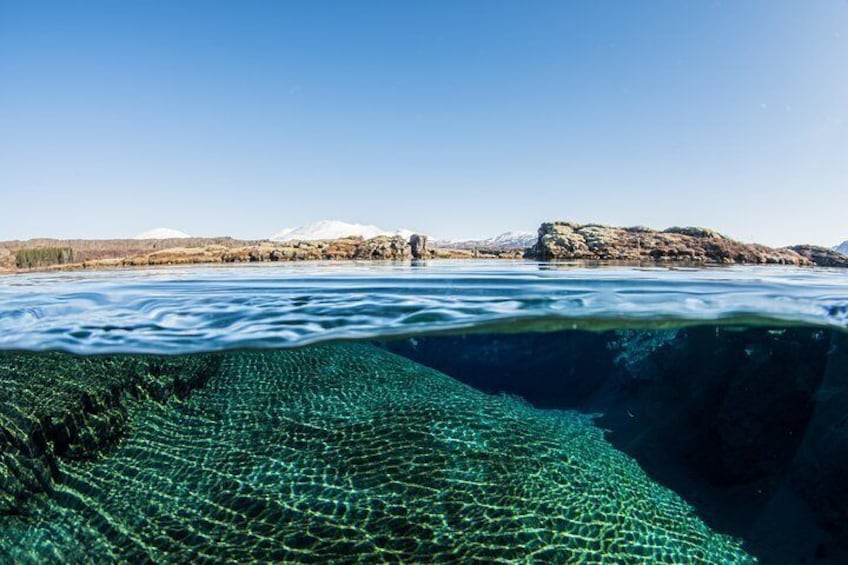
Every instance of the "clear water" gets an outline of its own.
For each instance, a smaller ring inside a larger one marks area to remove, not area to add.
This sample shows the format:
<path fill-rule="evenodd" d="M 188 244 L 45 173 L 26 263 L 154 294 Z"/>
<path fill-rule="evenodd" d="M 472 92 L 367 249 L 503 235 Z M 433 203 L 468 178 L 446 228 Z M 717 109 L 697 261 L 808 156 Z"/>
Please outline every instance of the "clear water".
<path fill-rule="evenodd" d="M 848 499 L 841 484 L 848 467 L 848 289 L 844 271 L 777 268 L 667 269 L 595 268 L 527 263 L 435 263 L 425 264 L 302 264 L 282 266 L 20 275 L 0 280 L 0 562 L 275 562 L 841 563 L 848 554 Z"/>
<path fill-rule="evenodd" d="M 848 284 L 843 270 L 746 267 L 705 269 L 593 268 L 523 262 L 441 262 L 426 264 L 320 263 L 203 269 L 174 269 L 21 275 L 0 278 L 0 349 L 62 350 L 83 354 L 108 353 L 186 353 L 228 349 L 293 347 L 330 340 L 375 338 L 454 331 L 511 331 L 660 327 L 695 323 L 801 325 L 848 328 Z"/>

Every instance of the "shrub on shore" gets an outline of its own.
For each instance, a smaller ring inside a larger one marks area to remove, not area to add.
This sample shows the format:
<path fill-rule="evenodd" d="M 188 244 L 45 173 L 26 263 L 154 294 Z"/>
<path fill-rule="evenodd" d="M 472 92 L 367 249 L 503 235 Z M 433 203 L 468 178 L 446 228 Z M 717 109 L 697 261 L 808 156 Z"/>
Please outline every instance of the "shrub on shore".
<path fill-rule="evenodd" d="M 15 252 L 15 263 L 16 267 L 25 269 L 41 267 L 52 265 L 69 263 L 73 261 L 73 250 L 69 247 L 49 247 L 43 248 L 20 249 Z"/>

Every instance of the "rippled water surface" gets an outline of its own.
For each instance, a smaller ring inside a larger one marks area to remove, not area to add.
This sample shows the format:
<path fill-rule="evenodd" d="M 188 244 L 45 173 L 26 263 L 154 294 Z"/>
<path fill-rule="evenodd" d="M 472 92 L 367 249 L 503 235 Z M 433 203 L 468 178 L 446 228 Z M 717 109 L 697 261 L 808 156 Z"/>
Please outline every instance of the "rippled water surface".
<path fill-rule="evenodd" d="M 619 268 L 592 268 L 519 262 L 440 262 L 420 265 L 307 263 L 281 266 L 176 269 L 21 275 L 0 277 L 0 347 L 7 349 L 60 349 L 80 353 L 128 352 L 179 353 L 250 347 L 290 347 L 331 339 L 354 339 L 455 330 L 509 330 L 655 326 L 695 322 L 805 324 L 848 328 L 848 280 L 843 270 L 742 267 L 705 269 Z"/>
<path fill-rule="evenodd" d="M 848 286 L 845 271 L 772 267 L 693 269 L 600 267 L 509 262 L 438 262 L 427 264 L 332 263 L 19 275 L 0 277 L 0 563 L 210 562 L 396 563 L 848 563 L 848 419 Z"/>

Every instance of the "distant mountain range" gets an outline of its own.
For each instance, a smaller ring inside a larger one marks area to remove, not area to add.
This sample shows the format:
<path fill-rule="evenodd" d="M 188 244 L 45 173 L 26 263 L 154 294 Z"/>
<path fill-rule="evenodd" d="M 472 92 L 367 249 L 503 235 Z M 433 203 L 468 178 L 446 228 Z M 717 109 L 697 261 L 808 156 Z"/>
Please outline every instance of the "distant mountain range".
<path fill-rule="evenodd" d="M 413 234 L 413 230 L 403 229 L 389 231 L 373 225 L 355 224 L 334 220 L 322 220 L 307 225 L 294 228 L 286 228 L 271 235 L 269 239 L 276 241 L 285 241 L 300 240 L 304 241 L 337 239 L 347 237 L 358 236 L 368 239 L 382 235 L 389 236 L 397 235 L 406 238 Z"/>
<path fill-rule="evenodd" d="M 322 220 L 303 226 L 281 229 L 267 238 L 274 241 L 309 241 L 338 239 L 348 237 L 360 237 L 368 239 L 380 236 L 398 236 L 408 239 L 415 231 L 408 229 L 387 230 L 375 225 L 357 224 L 334 220 Z M 431 238 L 431 245 L 435 247 L 461 249 L 485 248 L 492 249 L 515 249 L 529 247 L 536 243 L 537 236 L 536 232 L 524 231 L 509 231 L 489 238 L 460 240 Z M 159 227 L 139 234 L 133 237 L 137 240 L 160 239 L 190 238 L 190 234 L 171 228 Z"/>
<path fill-rule="evenodd" d="M 510 231 L 485 239 L 459 240 L 435 240 L 433 244 L 437 247 L 454 248 L 477 248 L 500 249 L 509 249 L 530 247 L 535 244 L 537 240 L 537 236 L 536 232 L 521 231 Z"/>
<path fill-rule="evenodd" d="M 295 228 L 286 228 L 271 235 L 269 239 L 276 241 L 286 241 L 301 240 L 306 241 L 335 239 L 353 236 L 358 236 L 368 239 L 379 236 L 400 236 L 407 240 L 413 233 L 421 233 L 410 229 L 387 230 L 374 225 L 355 224 L 334 220 L 323 220 L 308 225 Z M 465 240 L 432 239 L 432 246 L 450 248 L 497 248 L 501 249 L 530 247 L 536 242 L 537 236 L 535 232 L 521 231 L 510 231 L 487 239 Z"/>
<path fill-rule="evenodd" d="M 848 255 L 848 240 L 846 240 L 834 248 L 835 250 L 844 254 Z"/>
<path fill-rule="evenodd" d="M 160 227 L 146 231 L 135 236 L 132 238 L 137 240 L 156 239 L 191 238 L 191 236 L 181 231 L 169 228 Z"/>

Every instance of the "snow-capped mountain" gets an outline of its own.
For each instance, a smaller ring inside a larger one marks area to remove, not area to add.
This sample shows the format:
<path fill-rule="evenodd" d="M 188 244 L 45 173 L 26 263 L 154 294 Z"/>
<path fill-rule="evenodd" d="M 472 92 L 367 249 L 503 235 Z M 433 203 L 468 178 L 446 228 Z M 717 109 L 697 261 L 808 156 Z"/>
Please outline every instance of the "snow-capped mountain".
<path fill-rule="evenodd" d="M 835 250 L 844 254 L 848 255 L 848 240 L 846 240 L 834 248 Z"/>
<path fill-rule="evenodd" d="M 133 237 L 133 239 L 161 239 L 184 238 L 189 238 L 191 236 L 181 231 L 169 228 L 160 227 L 143 232 Z"/>
<path fill-rule="evenodd" d="M 407 238 L 412 235 L 413 231 L 404 229 L 393 231 L 388 231 L 373 225 L 354 224 L 333 220 L 322 220 L 308 225 L 295 228 L 286 228 L 277 232 L 270 236 L 271 240 L 281 241 L 304 240 L 325 240 L 356 236 L 360 236 L 367 239 L 383 235 L 392 236 L 398 235 Z"/>
<path fill-rule="evenodd" d="M 522 248 L 529 247 L 535 244 L 537 240 L 537 235 L 535 232 L 523 231 L 509 231 L 487 239 L 471 240 L 443 240 L 435 242 L 437 246 L 442 247 L 465 248 L 498 248 L 502 249 L 515 248 Z"/>
<path fill-rule="evenodd" d="M 537 242 L 538 236 L 537 232 L 523 231 L 509 231 L 483 241 L 488 245 L 501 248 L 526 247 L 532 246 Z"/>

